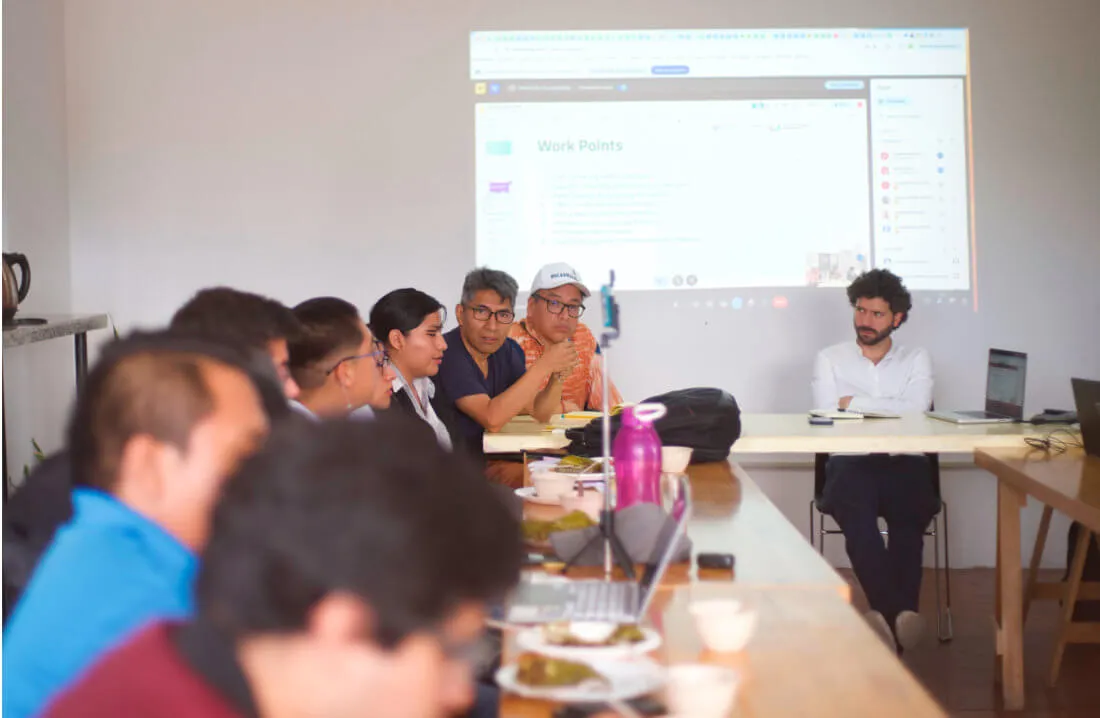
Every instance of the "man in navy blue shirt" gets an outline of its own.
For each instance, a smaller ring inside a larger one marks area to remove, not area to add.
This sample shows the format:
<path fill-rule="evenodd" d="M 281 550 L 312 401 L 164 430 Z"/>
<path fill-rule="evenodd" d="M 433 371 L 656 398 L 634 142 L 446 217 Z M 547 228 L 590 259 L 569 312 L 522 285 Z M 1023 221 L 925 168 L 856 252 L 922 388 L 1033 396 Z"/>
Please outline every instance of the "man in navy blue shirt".
<path fill-rule="evenodd" d="M 464 282 L 461 301 L 454 312 L 460 326 L 444 335 L 447 345 L 437 378 L 447 396 L 455 403 L 460 428 L 473 454 L 481 456 L 484 431 L 497 431 L 518 414 L 530 414 L 545 423 L 553 413 L 561 411 L 562 379 L 577 362 L 577 352 L 570 341 L 551 346 L 530 369 L 525 369 L 525 354 L 516 342 L 507 336 L 515 317 L 514 308 L 519 286 L 513 277 L 502 271 L 480 268 L 467 273 Z"/>
<path fill-rule="evenodd" d="M 150 620 L 188 616 L 192 609 L 191 589 L 197 565 L 196 551 L 205 544 L 213 506 L 221 485 L 240 460 L 257 448 L 269 429 L 259 393 L 234 351 L 195 340 L 162 333 L 142 335 L 111 344 L 89 375 L 70 422 L 68 442 L 73 468 L 73 520 L 58 530 L 6 626 L 3 637 L 3 715 L 7 718 L 29 718 L 41 714 L 51 700 L 99 657 Z"/>

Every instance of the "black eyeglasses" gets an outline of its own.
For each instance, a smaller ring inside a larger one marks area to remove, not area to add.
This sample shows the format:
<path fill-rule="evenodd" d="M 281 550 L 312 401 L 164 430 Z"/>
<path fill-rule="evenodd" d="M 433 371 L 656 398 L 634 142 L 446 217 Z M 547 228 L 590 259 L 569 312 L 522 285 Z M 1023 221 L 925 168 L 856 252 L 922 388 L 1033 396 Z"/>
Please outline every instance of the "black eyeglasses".
<path fill-rule="evenodd" d="M 573 318 L 578 318 L 585 312 L 585 306 L 582 304 L 573 304 L 562 302 L 558 300 L 545 297 L 536 293 L 531 296 L 543 301 L 546 305 L 548 311 L 552 314 L 559 315 L 564 311 L 568 311 L 568 315 Z"/>
<path fill-rule="evenodd" d="M 390 359 L 388 352 L 380 341 L 376 339 L 371 341 L 376 351 L 344 357 L 339 360 L 330 368 L 325 372 L 325 376 L 332 374 L 343 362 L 367 358 L 375 358 L 374 363 L 379 370 L 382 370 Z"/>
<path fill-rule="evenodd" d="M 488 307 L 483 305 L 473 306 L 465 305 L 466 307 L 478 321 L 489 321 L 491 317 L 495 317 L 498 323 L 506 325 L 513 323 L 515 316 L 514 312 L 510 309 L 505 309 L 494 311 Z"/>

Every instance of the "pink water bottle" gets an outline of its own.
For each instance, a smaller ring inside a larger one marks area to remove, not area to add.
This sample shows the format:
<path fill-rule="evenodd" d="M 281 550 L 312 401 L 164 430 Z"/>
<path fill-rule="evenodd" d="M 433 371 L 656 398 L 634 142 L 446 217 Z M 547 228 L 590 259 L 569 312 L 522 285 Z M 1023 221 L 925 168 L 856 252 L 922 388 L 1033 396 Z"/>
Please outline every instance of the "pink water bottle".
<path fill-rule="evenodd" d="M 650 503 L 661 505 L 661 490 L 660 486 L 662 459 L 661 442 L 653 423 L 667 413 L 666 406 L 659 404 L 642 404 L 624 408 L 621 426 L 612 444 L 617 494 L 617 509 L 623 509 L 637 503 Z"/>

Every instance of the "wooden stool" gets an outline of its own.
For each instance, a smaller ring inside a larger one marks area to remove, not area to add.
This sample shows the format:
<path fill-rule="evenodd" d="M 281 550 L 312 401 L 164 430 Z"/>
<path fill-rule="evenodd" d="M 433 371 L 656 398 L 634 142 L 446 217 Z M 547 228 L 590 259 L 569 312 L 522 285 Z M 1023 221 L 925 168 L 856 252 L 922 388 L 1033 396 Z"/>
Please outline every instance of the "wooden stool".
<path fill-rule="evenodd" d="M 1049 505 L 1044 507 L 1030 565 L 1030 569 L 1023 599 L 1023 621 L 1026 623 L 1031 600 L 1062 600 L 1062 611 L 1058 633 L 1048 677 L 1048 686 L 1056 685 L 1065 648 L 1068 643 L 1100 643 L 1100 622 L 1073 621 L 1073 612 L 1077 600 L 1100 600 L 1100 582 L 1081 582 L 1090 539 L 1094 540 L 1100 549 L 1100 537 L 1079 524 L 1079 530 L 1067 581 L 1038 582 L 1038 570 L 1050 525 L 1053 510 Z"/>

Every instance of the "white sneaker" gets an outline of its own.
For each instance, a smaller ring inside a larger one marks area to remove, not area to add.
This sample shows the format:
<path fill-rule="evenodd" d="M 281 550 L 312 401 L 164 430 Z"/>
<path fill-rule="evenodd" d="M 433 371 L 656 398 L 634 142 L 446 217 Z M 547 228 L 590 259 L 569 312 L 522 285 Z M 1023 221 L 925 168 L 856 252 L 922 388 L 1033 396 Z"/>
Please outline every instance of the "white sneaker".
<path fill-rule="evenodd" d="M 925 629 L 925 620 L 921 615 L 915 612 L 906 610 L 898 614 L 895 623 L 897 641 L 904 650 L 911 650 L 921 643 Z"/>
<path fill-rule="evenodd" d="M 884 617 L 880 612 L 872 610 L 864 614 L 864 618 L 891 650 L 897 652 L 897 644 L 893 633 Z"/>

